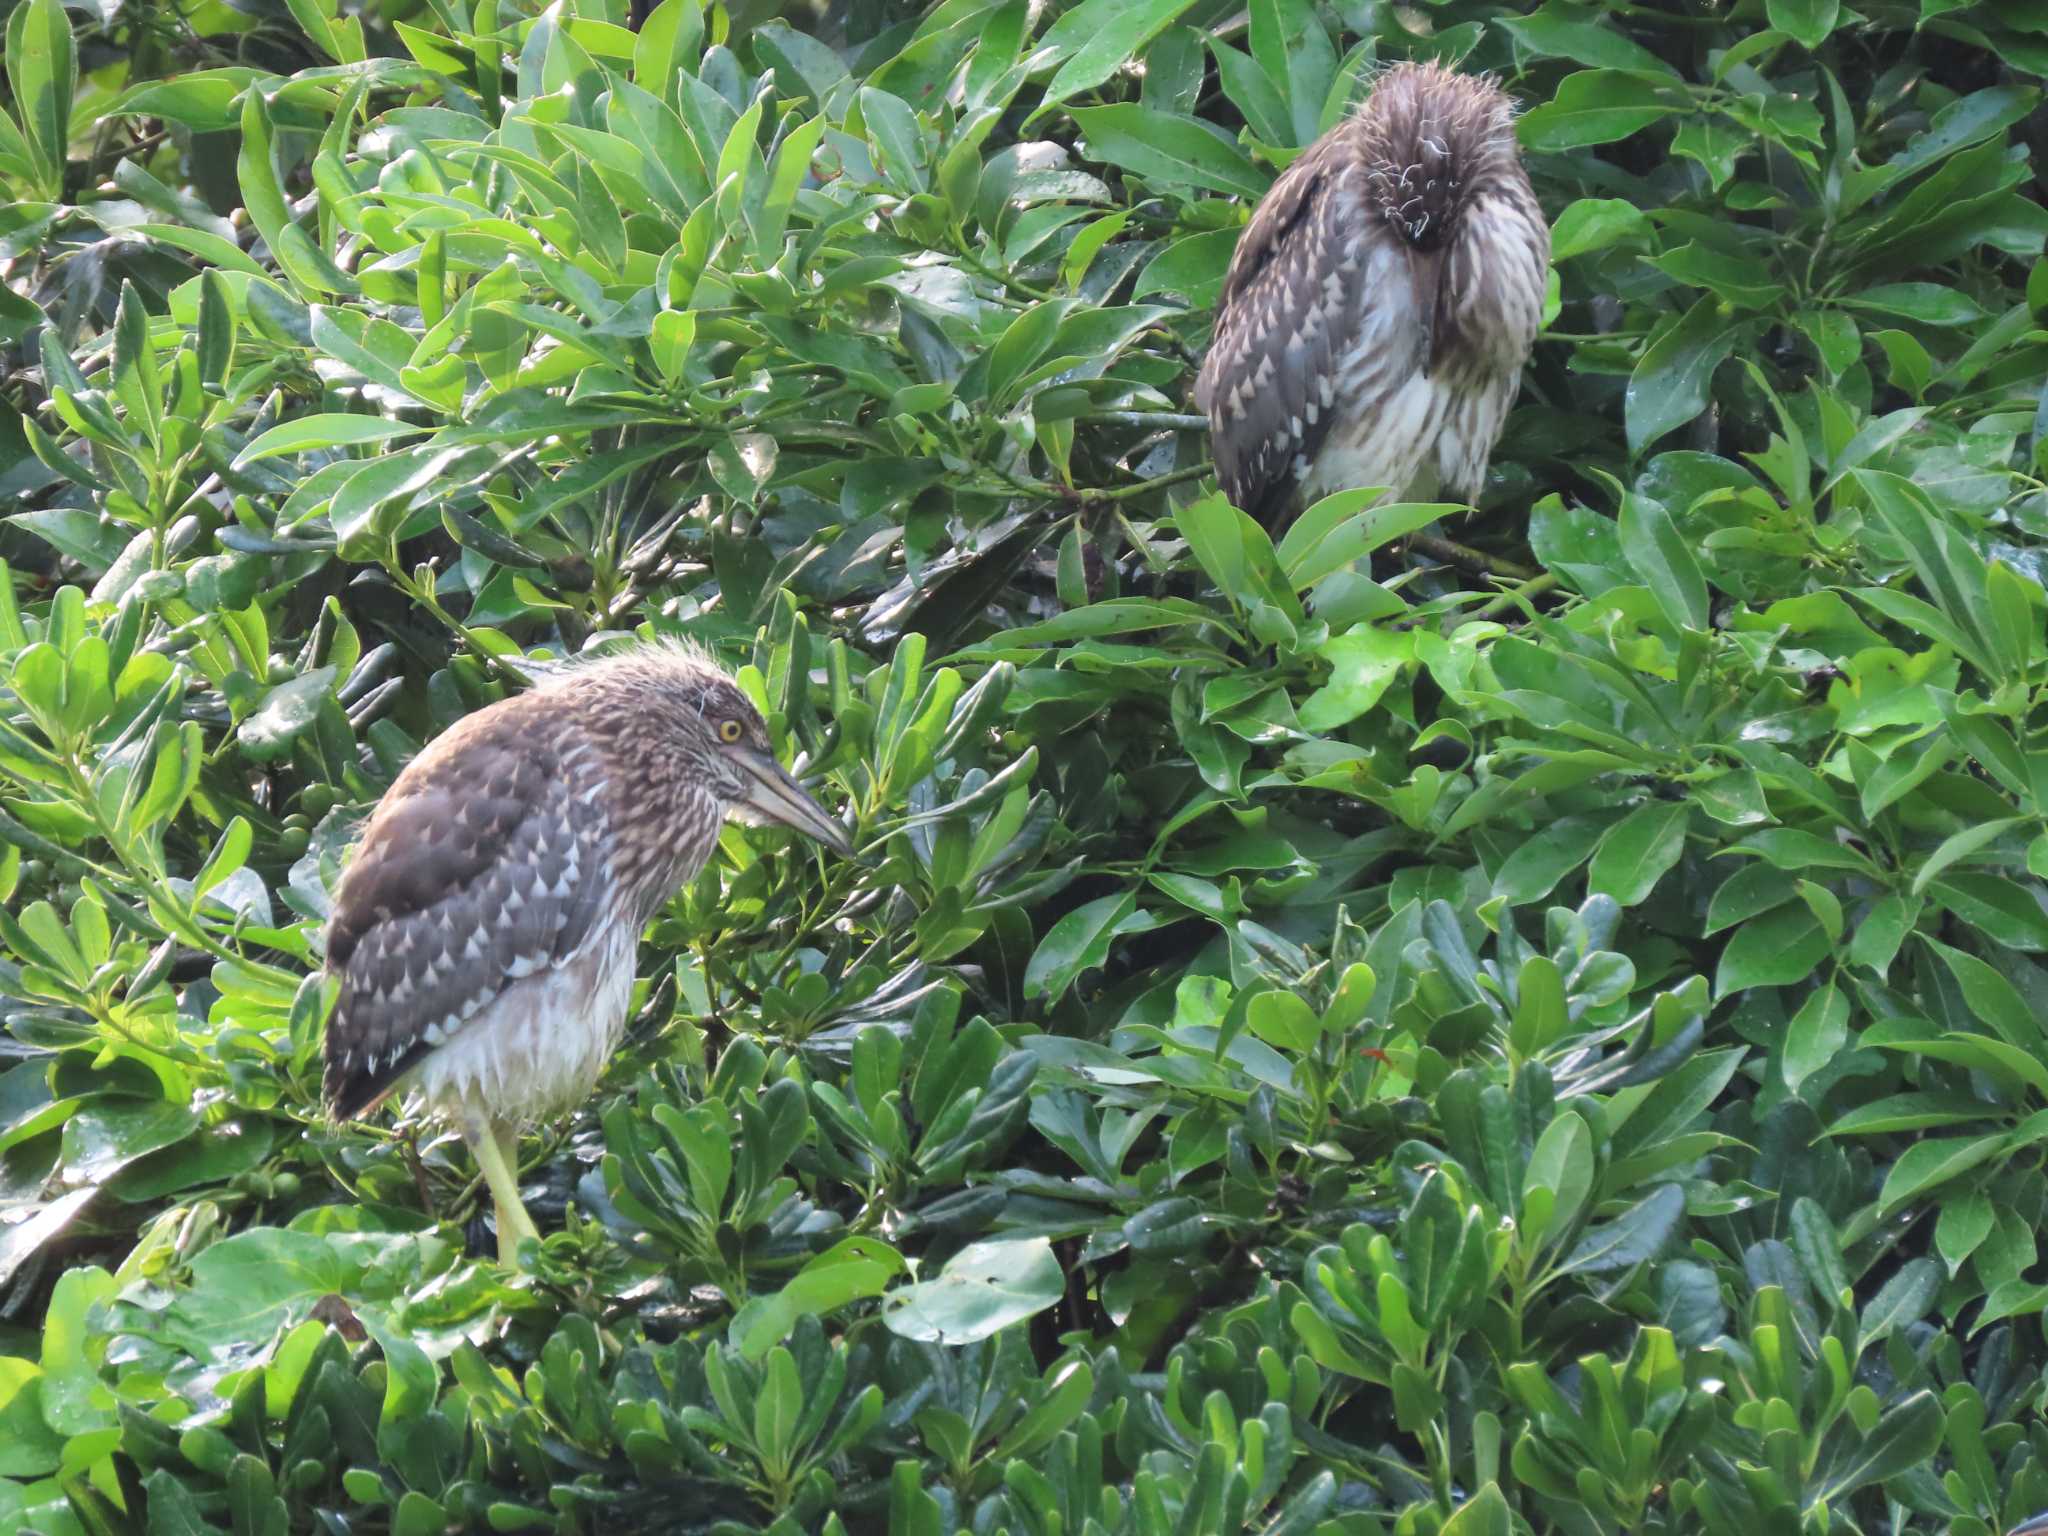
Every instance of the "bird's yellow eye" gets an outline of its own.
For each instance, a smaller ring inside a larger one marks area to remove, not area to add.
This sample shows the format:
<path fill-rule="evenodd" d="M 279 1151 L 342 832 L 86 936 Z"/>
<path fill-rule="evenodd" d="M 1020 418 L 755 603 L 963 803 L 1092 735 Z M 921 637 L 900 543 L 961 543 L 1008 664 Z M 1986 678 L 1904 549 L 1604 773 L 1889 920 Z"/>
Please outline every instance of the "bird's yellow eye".
<path fill-rule="evenodd" d="M 728 718 L 720 721 L 717 728 L 718 734 L 721 741 L 728 744 L 734 744 L 740 741 L 743 733 L 743 727 L 737 719 Z"/>

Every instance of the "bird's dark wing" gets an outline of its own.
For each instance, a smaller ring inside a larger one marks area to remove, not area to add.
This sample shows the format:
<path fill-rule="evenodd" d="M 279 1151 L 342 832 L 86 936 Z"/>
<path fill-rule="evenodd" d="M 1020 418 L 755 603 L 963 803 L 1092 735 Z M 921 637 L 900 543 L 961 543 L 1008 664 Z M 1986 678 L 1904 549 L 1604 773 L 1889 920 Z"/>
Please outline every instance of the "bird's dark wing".
<path fill-rule="evenodd" d="M 1367 168 L 1359 156 L 1356 135 L 1342 127 L 1326 136 L 1291 164 L 1261 201 L 1236 248 L 1220 298 L 1214 340 L 1198 376 L 1196 400 L 1208 413 L 1219 480 L 1231 502 L 1257 517 L 1268 517 L 1292 494 L 1297 460 L 1312 461 L 1327 435 L 1339 401 L 1335 359 L 1353 340 L 1364 298 L 1368 248 L 1392 240 L 1383 222 L 1369 212 Z"/>
<path fill-rule="evenodd" d="M 376 810 L 339 891 L 328 930 L 326 966 L 341 984 L 326 1039 L 325 1092 L 337 1116 L 356 1115 L 374 1103 L 426 1054 L 520 978 L 564 960 L 588 940 L 606 915 L 610 873 L 602 862 L 607 817 L 598 750 L 566 722 L 540 714 L 525 695 L 469 717 L 409 765 Z"/>

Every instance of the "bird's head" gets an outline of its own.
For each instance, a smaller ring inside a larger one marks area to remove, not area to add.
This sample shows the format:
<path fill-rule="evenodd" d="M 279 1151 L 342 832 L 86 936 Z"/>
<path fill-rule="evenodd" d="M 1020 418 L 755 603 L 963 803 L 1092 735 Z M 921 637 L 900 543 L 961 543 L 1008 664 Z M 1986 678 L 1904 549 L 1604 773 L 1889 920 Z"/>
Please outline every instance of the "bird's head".
<path fill-rule="evenodd" d="M 731 680 L 714 670 L 697 693 L 700 742 L 708 767 L 707 778 L 730 816 L 753 824 L 780 823 L 810 836 L 844 857 L 854 852 L 845 832 L 776 760 L 764 721 L 754 705 Z"/>
<path fill-rule="evenodd" d="M 1379 76 L 1360 111 L 1366 154 L 1384 218 L 1418 249 L 1439 249 L 1452 241 L 1465 212 L 1475 202 L 1513 181 L 1527 187 L 1515 133 L 1513 102 L 1490 78 L 1464 75 L 1434 62 L 1397 64 Z"/>
<path fill-rule="evenodd" d="M 620 740 L 622 748 L 647 754 L 641 765 L 650 793 L 661 794 L 667 785 L 706 790 L 728 816 L 755 825 L 775 823 L 791 827 L 846 857 L 853 851 L 846 833 L 776 760 L 765 722 L 751 700 L 709 655 L 688 644 L 665 642 L 631 648 L 588 665 L 568 668 L 548 686 L 627 694 L 624 710 L 609 712 L 625 726 L 652 726 L 653 730 Z"/>

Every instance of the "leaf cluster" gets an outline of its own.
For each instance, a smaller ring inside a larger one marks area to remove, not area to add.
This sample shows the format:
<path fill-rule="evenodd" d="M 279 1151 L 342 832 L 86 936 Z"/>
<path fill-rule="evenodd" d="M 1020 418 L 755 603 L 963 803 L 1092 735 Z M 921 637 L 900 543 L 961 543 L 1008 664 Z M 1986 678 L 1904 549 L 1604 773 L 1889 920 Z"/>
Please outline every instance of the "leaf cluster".
<path fill-rule="evenodd" d="M 2048 452 L 2048 221 L 2032 183 L 2048 43 L 2023 5 L 1745 0 L 1718 7 L 1187 0 L 851 0 L 803 18 L 758 6 L 488 1 L 87 12 L 14 0 L 0 95 L 0 1463 L 0 1535 L 502 1531 L 1413 1536 L 1994 1532 L 2048 1505 L 2038 1233 L 2048 1212 Z M 739 826 L 647 930 L 626 1042 L 590 1107 L 522 1145 L 522 1181 L 547 1237 L 518 1276 L 491 1265 L 474 1170 L 445 1130 L 320 1113 L 321 926 L 359 821 L 420 744 L 571 655 L 633 634 L 692 634 L 729 662 L 781 751 L 857 829 L 855 861 Z M 1509 86 L 1557 258 L 1542 338 L 1477 510 L 1338 495 L 1269 530 L 1214 496 L 1189 380 L 1248 203 L 1395 58 L 1493 71 Z"/>

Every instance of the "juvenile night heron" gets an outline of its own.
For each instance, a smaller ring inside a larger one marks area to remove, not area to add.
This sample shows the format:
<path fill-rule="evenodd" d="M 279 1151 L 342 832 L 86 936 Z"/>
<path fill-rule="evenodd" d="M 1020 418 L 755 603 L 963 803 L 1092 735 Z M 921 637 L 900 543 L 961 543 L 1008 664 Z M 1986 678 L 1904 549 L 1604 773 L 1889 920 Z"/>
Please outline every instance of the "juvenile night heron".
<path fill-rule="evenodd" d="M 1361 110 L 1318 140 L 1291 164 L 1262 199 L 1237 246 L 1219 299 L 1214 340 L 1198 377 L 1196 401 L 1208 412 L 1220 485 L 1233 504 L 1269 524 L 1321 496 L 1353 487 L 1386 486 L 1403 499 L 1476 498 L 1540 323 L 1550 251 L 1549 232 L 1520 159 L 1510 100 L 1491 83 L 1429 64 L 1401 64 L 1381 75 Z"/>
<path fill-rule="evenodd" d="M 725 817 L 782 823 L 850 855 L 848 836 L 775 760 L 760 714 L 729 678 L 694 648 L 663 642 L 564 669 L 535 688 L 465 717 L 406 767 L 377 807 L 340 886 L 327 932 L 326 969 L 340 984 L 326 1039 L 324 1092 L 337 1119 L 361 1115 L 404 1086 L 461 1130 L 495 1200 L 501 1258 L 513 1263 L 520 1237 L 539 1234 L 519 1197 L 514 1160 L 518 1130 L 586 1099 L 623 1032 L 641 930 L 656 910 L 709 860 Z"/>

